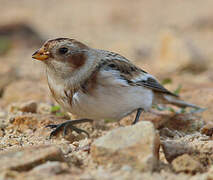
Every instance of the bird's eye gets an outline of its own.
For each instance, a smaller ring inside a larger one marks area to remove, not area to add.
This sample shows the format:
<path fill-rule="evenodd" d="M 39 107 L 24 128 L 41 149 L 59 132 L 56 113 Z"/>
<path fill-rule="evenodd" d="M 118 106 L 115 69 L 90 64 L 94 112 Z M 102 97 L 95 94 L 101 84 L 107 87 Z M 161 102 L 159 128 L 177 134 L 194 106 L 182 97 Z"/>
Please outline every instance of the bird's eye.
<path fill-rule="evenodd" d="M 58 50 L 60 54 L 66 54 L 68 52 L 68 48 L 64 47 L 60 48 L 58 49 L 60 50 Z"/>

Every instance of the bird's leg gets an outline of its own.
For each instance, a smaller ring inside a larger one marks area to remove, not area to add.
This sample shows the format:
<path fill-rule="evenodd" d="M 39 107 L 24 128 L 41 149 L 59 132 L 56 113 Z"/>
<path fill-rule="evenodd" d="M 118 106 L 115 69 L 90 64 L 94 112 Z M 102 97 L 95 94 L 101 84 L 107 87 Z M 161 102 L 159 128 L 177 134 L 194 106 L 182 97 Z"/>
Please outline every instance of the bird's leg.
<path fill-rule="evenodd" d="M 67 129 L 69 128 L 74 131 L 78 133 L 85 133 L 89 138 L 89 133 L 86 131 L 78 128 L 74 126 L 73 125 L 81 123 L 89 122 L 93 122 L 93 120 L 89 119 L 79 119 L 77 120 L 69 120 L 64 122 L 60 124 L 55 125 L 51 124 L 46 126 L 47 127 L 54 129 L 50 134 L 50 138 L 51 140 L 52 136 L 55 136 L 59 131 L 63 129 L 63 135 L 66 135 L 67 133 Z"/>
<path fill-rule="evenodd" d="M 140 116 L 143 111 L 143 109 L 142 108 L 138 108 L 137 111 L 137 113 L 135 119 L 132 124 L 136 124 L 139 120 Z"/>

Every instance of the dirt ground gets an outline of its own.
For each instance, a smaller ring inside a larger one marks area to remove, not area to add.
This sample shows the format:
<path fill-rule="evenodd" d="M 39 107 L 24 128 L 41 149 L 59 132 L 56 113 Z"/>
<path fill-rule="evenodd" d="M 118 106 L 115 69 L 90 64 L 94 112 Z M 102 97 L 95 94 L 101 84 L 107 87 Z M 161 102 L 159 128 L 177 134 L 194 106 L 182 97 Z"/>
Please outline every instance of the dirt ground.
<path fill-rule="evenodd" d="M 0 179 L 118 179 L 213 179 L 213 146 L 212 142 L 213 126 L 213 42 L 213 1 L 209 0 L 204 1 L 194 0 L 180 1 L 172 0 L 135 0 L 131 1 L 123 0 L 93 1 L 63 0 L 59 1 L 55 0 L 27 0 L 15 1 L 0 0 L 0 147 Z M 52 139 L 49 138 L 50 129 L 44 127 L 51 123 L 60 123 L 70 118 L 68 114 L 64 113 L 58 106 L 52 98 L 47 85 L 44 66 L 31 58 L 32 53 L 39 48 L 45 40 L 58 37 L 68 37 L 76 39 L 92 47 L 116 52 L 123 55 L 148 72 L 156 76 L 169 90 L 178 92 L 183 99 L 208 109 L 204 112 L 196 113 L 184 112 L 174 113 L 172 108 L 160 110 L 156 113 L 145 113 L 141 119 L 153 122 L 160 139 L 159 161 L 154 171 L 140 171 L 123 164 L 122 168 L 109 163 L 106 165 L 96 162 L 95 157 L 91 156 L 90 147 L 96 139 L 103 136 L 113 129 L 131 124 L 134 114 L 123 119 L 120 123 L 102 121 L 96 126 L 89 124 L 79 125 L 90 133 L 90 139 L 84 135 L 71 132 L 65 138 L 60 134 Z"/>

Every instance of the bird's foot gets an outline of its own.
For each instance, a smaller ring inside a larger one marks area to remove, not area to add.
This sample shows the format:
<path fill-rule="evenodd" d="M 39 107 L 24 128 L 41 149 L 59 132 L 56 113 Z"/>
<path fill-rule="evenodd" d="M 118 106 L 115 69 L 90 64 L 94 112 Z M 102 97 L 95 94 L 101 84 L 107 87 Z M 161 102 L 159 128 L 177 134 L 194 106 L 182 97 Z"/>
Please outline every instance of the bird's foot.
<path fill-rule="evenodd" d="M 55 125 L 53 124 L 48 125 L 45 127 L 53 129 L 55 129 L 51 131 L 49 139 L 50 137 L 50 139 L 54 136 L 60 131 L 63 129 L 63 135 L 64 137 L 67 133 L 68 128 L 69 128 L 74 131 L 78 133 L 78 134 L 83 133 L 85 133 L 89 138 L 89 133 L 86 131 L 82 129 L 80 129 L 72 125 L 76 124 L 88 122 L 93 122 L 93 120 L 89 119 L 80 119 L 76 120 L 72 120 L 66 121 L 60 124 Z"/>

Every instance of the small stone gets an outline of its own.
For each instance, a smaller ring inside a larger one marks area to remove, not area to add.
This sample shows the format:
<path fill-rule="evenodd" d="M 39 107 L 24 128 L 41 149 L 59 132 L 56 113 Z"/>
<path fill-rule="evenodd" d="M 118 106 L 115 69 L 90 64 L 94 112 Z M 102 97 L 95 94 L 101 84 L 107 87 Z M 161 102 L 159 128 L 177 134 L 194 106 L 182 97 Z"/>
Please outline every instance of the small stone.
<path fill-rule="evenodd" d="M 16 114 L 20 111 L 23 112 L 32 113 L 36 113 L 37 111 L 37 103 L 33 101 L 27 101 L 29 102 L 21 103 L 13 103 L 9 106 L 8 111 L 9 112 L 15 114 Z"/>
<path fill-rule="evenodd" d="M 201 133 L 207 135 L 208 136 L 212 136 L 213 134 L 213 123 L 209 122 L 201 129 Z"/>
<path fill-rule="evenodd" d="M 199 133 L 195 133 L 197 134 L 187 135 L 186 136 L 173 140 L 168 140 L 162 141 L 162 147 L 166 158 L 168 162 L 170 162 L 174 159 L 182 155 L 183 154 L 188 154 L 196 160 L 200 162 L 203 166 L 207 166 L 212 164 L 213 160 L 213 141 L 207 136 L 203 135 Z"/>
<path fill-rule="evenodd" d="M 36 167 L 32 169 L 33 170 L 29 173 L 36 173 L 43 174 L 54 175 L 62 173 L 68 170 L 68 165 L 66 163 L 62 163 L 57 161 L 47 161 L 47 162 Z"/>
<path fill-rule="evenodd" d="M 1 158 L 0 165 L 0 171 L 8 170 L 25 171 L 29 170 L 38 165 L 41 164 L 45 163 L 47 161 L 64 161 L 64 158 L 62 153 L 60 149 L 54 146 L 40 145 L 42 146 L 31 146 L 22 148 L 18 148 L 14 150 L 6 151 L 0 153 L 0 160 Z"/>
<path fill-rule="evenodd" d="M 180 142 L 172 140 L 166 140 L 161 142 L 163 150 L 163 151 L 165 155 L 166 160 L 170 163 L 177 157 L 184 154 L 189 153 L 192 151 L 188 145 L 187 147 L 187 143 L 183 142 Z"/>
<path fill-rule="evenodd" d="M 95 162 L 105 165 L 110 163 L 115 164 L 121 167 L 124 165 L 128 165 L 142 171 L 152 171 L 156 166 L 158 161 L 159 151 L 159 138 L 155 131 L 153 124 L 147 121 L 145 122 L 140 122 L 135 125 L 117 128 L 109 132 L 105 135 L 95 140 L 91 147 L 91 154 Z"/>
<path fill-rule="evenodd" d="M 178 172 L 182 172 L 191 173 L 193 174 L 197 172 L 201 172 L 203 171 L 203 167 L 202 166 L 199 162 L 195 160 L 190 156 L 188 154 L 184 154 L 184 155 L 178 157 L 172 161 L 172 165 L 175 171 Z"/>
<path fill-rule="evenodd" d="M 21 104 L 22 105 L 18 108 L 23 112 L 25 112 L 36 113 L 37 111 L 37 103 L 33 101 L 31 101 Z"/>
<path fill-rule="evenodd" d="M 202 118 L 198 116 L 190 114 L 176 114 L 171 117 L 170 118 L 167 122 L 162 125 L 163 128 L 165 128 L 165 127 L 172 131 L 173 131 L 174 135 L 177 136 L 186 134 L 190 134 L 198 132 L 203 126 L 204 124 L 204 122 Z M 161 132 L 160 133 L 161 135 Z"/>

